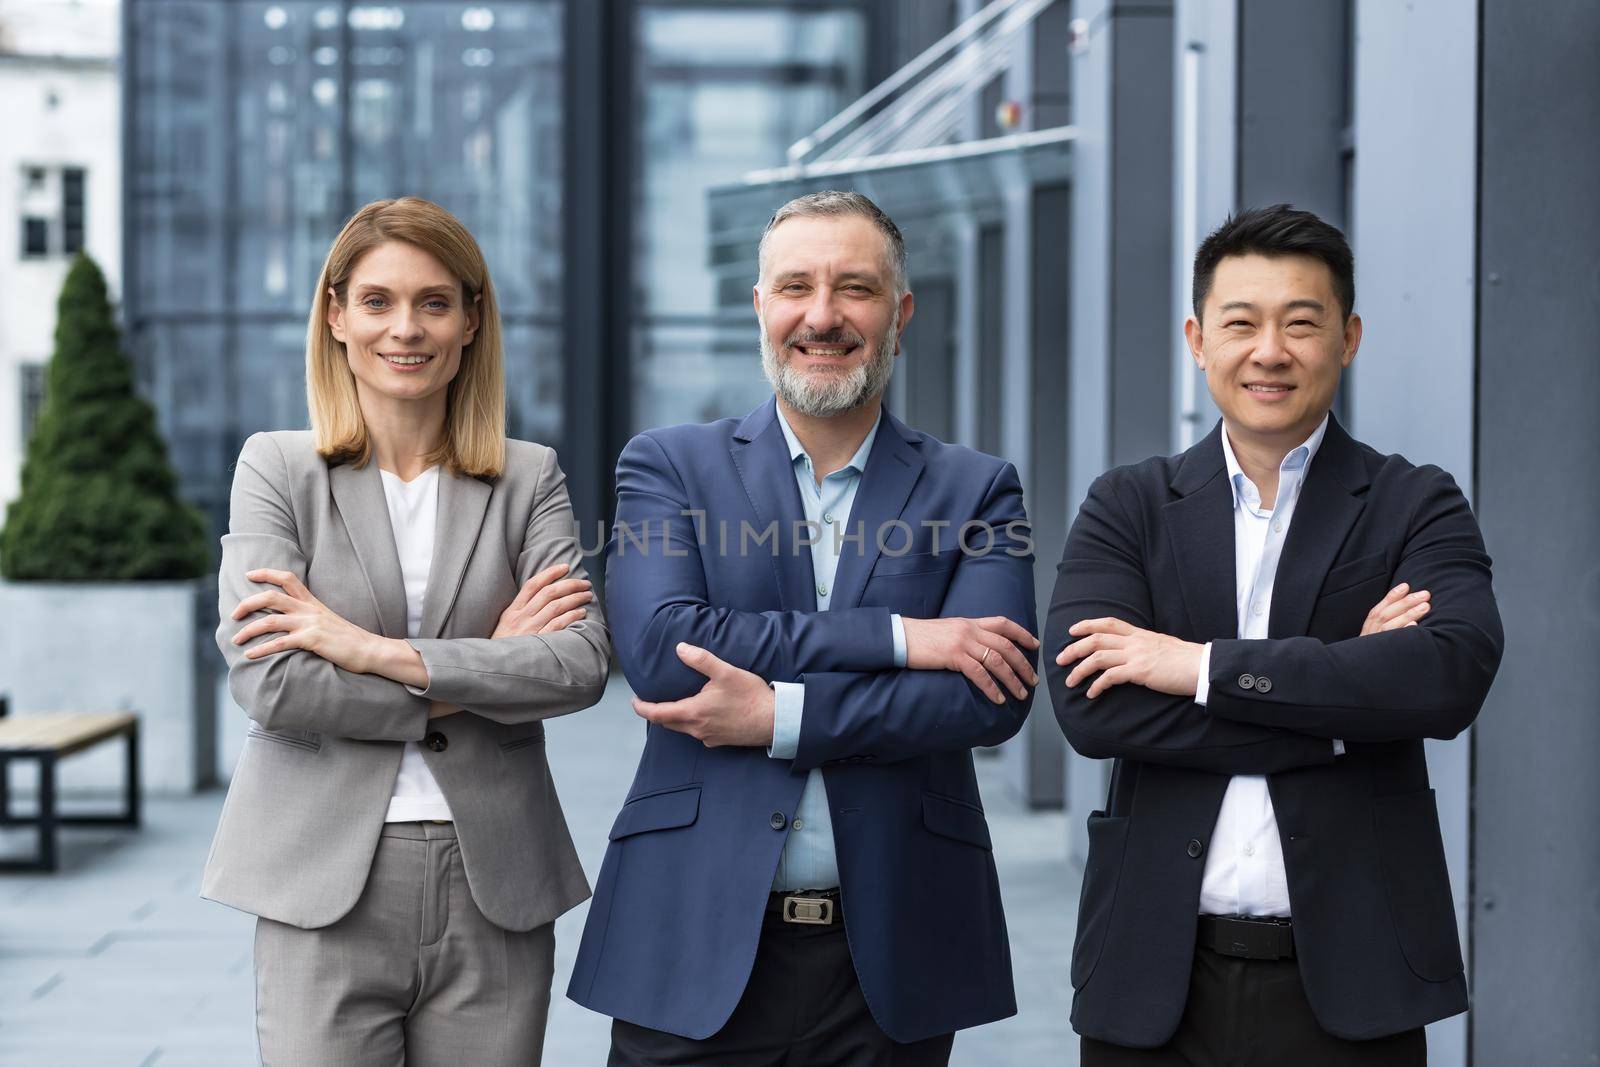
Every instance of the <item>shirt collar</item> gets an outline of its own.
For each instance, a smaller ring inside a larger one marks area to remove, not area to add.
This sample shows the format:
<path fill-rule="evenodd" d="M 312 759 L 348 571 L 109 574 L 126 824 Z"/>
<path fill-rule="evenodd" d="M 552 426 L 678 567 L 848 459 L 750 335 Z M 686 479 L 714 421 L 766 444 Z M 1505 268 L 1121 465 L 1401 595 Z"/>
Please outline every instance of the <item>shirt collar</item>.
<path fill-rule="evenodd" d="M 883 411 L 881 403 L 873 425 L 859 447 L 842 468 L 833 474 L 862 474 L 882 421 Z M 776 407 L 777 420 L 787 444 L 792 463 L 799 464 L 803 461 L 808 471 L 812 469 L 811 459 L 783 414 L 782 407 Z"/>
<path fill-rule="evenodd" d="M 1330 416 L 1326 415 L 1307 440 L 1289 452 L 1280 465 L 1280 475 L 1291 474 L 1296 479 L 1302 476 L 1319 449 L 1329 425 Z M 1224 425 L 1222 429 L 1222 443 L 1235 509 L 1242 503 L 1241 493 L 1248 480 L 1239 463 Z M 1250 506 L 1259 505 L 1259 495 L 1256 500 L 1249 502 Z M 1280 477 L 1280 490 L 1284 487 Z"/>

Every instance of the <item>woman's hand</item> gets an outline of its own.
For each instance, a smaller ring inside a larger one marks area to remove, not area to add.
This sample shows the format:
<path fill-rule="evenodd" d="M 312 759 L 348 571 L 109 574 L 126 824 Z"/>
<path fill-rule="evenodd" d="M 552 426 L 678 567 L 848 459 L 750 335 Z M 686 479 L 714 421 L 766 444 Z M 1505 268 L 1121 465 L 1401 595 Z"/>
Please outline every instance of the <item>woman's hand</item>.
<path fill-rule="evenodd" d="M 563 579 L 570 569 L 568 564 L 557 564 L 536 574 L 523 585 L 517 596 L 503 612 L 491 637 L 496 638 L 554 633 L 586 617 L 586 605 L 594 599 L 590 581 L 583 579 Z"/>
<path fill-rule="evenodd" d="M 268 632 L 281 632 L 281 636 L 246 650 L 245 657 L 251 660 L 294 649 L 311 652 L 341 668 L 357 673 L 369 673 L 383 639 L 347 621 L 323 605 L 291 571 L 260 569 L 247 572 L 245 576 L 250 581 L 273 586 L 241 601 L 230 617 L 239 621 L 260 610 L 271 613 L 246 624 L 232 639 L 233 644 L 240 645 Z"/>

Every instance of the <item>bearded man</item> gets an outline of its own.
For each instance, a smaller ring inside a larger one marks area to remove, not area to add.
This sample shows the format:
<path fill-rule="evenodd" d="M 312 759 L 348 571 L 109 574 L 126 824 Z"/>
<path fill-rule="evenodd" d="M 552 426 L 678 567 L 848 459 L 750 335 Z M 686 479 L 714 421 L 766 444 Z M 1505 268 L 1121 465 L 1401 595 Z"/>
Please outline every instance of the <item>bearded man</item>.
<path fill-rule="evenodd" d="M 607 549 L 607 611 L 618 656 L 648 729 L 639 768 L 609 838 L 568 996 L 614 1018 L 610 1065 L 945 1065 L 956 1031 L 1015 1013 L 1008 944 L 991 845 L 969 750 L 1009 739 L 1022 725 L 1036 681 L 1032 549 L 1017 471 L 1009 463 L 917 433 L 884 411 L 882 400 L 913 305 L 899 229 L 873 202 L 855 193 L 818 192 L 784 204 L 762 234 L 754 296 L 763 366 L 776 395 L 744 418 L 649 431 L 631 440 L 617 463 L 617 522 Z"/>

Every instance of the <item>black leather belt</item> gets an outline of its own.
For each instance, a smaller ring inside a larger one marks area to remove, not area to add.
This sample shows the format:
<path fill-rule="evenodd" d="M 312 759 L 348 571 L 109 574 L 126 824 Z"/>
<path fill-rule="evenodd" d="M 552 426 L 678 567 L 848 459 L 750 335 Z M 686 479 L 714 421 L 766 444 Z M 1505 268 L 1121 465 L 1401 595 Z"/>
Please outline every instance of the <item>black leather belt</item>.
<path fill-rule="evenodd" d="M 1278 918 L 1200 915 L 1198 926 L 1198 944 L 1220 954 L 1240 958 L 1262 960 L 1290 959 L 1295 956 L 1292 925 L 1290 919 Z"/>
<path fill-rule="evenodd" d="M 843 922 L 840 910 L 840 889 L 835 888 L 826 890 L 803 890 L 774 892 L 770 894 L 765 914 L 778 918 L 787 923 L 807 925 L 831 925 Z"/>

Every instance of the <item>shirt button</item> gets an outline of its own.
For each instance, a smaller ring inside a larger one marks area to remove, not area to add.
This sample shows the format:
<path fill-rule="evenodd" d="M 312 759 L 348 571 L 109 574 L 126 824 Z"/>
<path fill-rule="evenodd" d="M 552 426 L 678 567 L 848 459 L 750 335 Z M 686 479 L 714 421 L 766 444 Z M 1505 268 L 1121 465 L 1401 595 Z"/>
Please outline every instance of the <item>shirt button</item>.
<path fill-rule="evenodd" d="M 828 594 L 828 590 L 825 584 L 819 584 L 817 587 L 817 595 L 820 597 L 826 597 Z"/>
<path fill-rule="evenodd" d="M 804 824 L 802 819 L 796 818 L 792 824 L 792 828 L 797 831 L 803 829 Z"/>
<path fill-rule="evenodd" d="M 1263 613 L 1263 606 L 1259 603 L 1252 606 L 1252 613 L 1256 616 L 1260 617 Z"/>
<path fill-rule="evenodd" d="M 1273 532 L 1282 532 L 1282 524 L 1281 520 L 1275 520 L 1272 525 Z"/>
<path fill-rule="evenodd" d="M 773 830 L 783 830 L 787 823 L 787 819 L 784 813 L 780 811 L 775 811 L 770 815 L 769 824 Z"/>
<path fill-rule="evenodd" d="M 1247 856 L 1253 856 L 1255 851 L 1253 843 L 1246 843 L 1243 847 L 1243 853 Z"/>
<path fill-rule="evenodd" d="M 830 513 L 824 513 L 823 518 L 824 522 L 829 524 L 833 524 L 834 520 L 834 516 Z"/>

